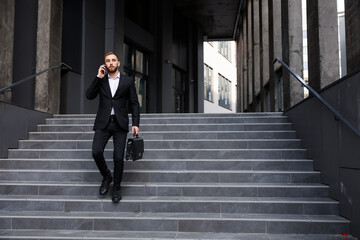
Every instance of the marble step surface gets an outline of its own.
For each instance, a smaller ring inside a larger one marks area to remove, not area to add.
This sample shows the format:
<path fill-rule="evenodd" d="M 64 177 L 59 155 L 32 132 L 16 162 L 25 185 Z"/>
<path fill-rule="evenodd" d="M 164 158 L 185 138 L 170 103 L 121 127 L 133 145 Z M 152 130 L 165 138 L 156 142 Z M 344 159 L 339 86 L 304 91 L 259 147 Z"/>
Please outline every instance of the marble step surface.
<path fill-rule="evenodd" d="M 0 230 L 0 239 L 11 239 L 24 240 L 35 239 L 48 240 L 52 239 L 61 240 L 67 239 L 68 240 L 140 240 L 152 240 L 156 239 L 161 240 L 193 240 L 197 239 L 208 240 L 286 240 L 356 240 L 356 238 L 349 236 L 343 236 L 339 234 L 286 234 L 252 233 L 215 233 L 211 232 L 207 233 L 192 233 L 172 231 L 173 232 L 135 231 L 106 231 L 78 230 L 69 231 L 49 230 Z"/>
<path fill-rule="evenodd" d="M 307 153 L 306 149 L 295 148 L 293 149 L 251 149 L 145 149 L 143 159 L 307 159 Z M 8 149 L 8 158 L 17 158 L 60 159 L 88 159 L 92 158 L 91 149 Z M 113 156 L 113 151 L 105 148 L 104 155 L 105 159 L 111 159 Z"/>
<path fill-rule="evenodd" d="M 261 131 L 160 131 L 144 131 L 141 128 L 140 136 L 147 140 L 151 140 L 155 139 L 160 140 L 172 140 L 193 139 L 197 139 L 202 140 L 207 139 L 211 140 L 232 139 L 236 140 L 245 139 L 296 139 L 296 132 L 292 130 L 274 131 L 275 130 Z M 90 131 L 70 132 L 29 132 L 29 140 L 92 140 L 94 136 L 94 131 Z M 129 132 L 128 137 L 133 136 Z"/>
<path fill-rule="evenodd" d="M 313 171 L 313 161 L 308 159 L 228 159 L 146 159 L 148 160 L 128 161 L 124 161 L 124 169 L 129 170 L 178 170 L 182 171 L 187 170 L 240 170 L 255 171 L 259 170 L 268 171 L 275 170 L 282 171 L 286 170 L 309 171 Z M 11 159 L 5 158 L 7 159 L 0 159 L 0 165 L 2 169 L 41 169 L 58 170 L 79 169 L 77 170 L 98 169 L 93 159 L 28 159 L 30 158 L 18 159 L 15 158 Z M 106 161 L 109 169 L 113 169 L 113 159 L 107 159 Z"/>
<path fill-rule="evenodd" d="M 239 123 L 209 124 L 205 124 L 199 123 L 201 124 L 140 124 L 141 131 L 248 131 L 283 130 L 292 130 L 292 123 Z M 93 124 L 60 124 L 44 125 L 40 124 L 37 128 L 38 131 L 43 132 L 56 132 L 63 131 L 68 132 L 91 131 L 93 130 Z"/>
<path fill-rule="evenodd" d="M 173 140 L 152 140 L 144 139 L 144 147 L 148 149 L 269 149 L 274 148 L 278 149 L 285 148 L 301 148 L 301 140 L 297 139 L 269 139 L 265 140 L 261 139 L 243 139 L 239 140 L 235 139 L 218 140 L 204 139 L 195 140 L 191 139 Z M 19 149 L 91 149 L 93 141 L 91 140 L 19 140 Z M 113 142 L 111 138 L 106 146 L 107 149 L 113 149 Z"/>
<path fill-rule="evenodd" d="M 29 140 L 19 140 L 19 149 L 9 149 L 9 159 L 0 159 L 0 239 L 189 239 L 250 239 L 254 240 L 261 239 L 300 239 L 339 240 L 345 239 L 340 234 L 350 232 L 350 222 L 339 215 L 339 203 L 329 198 L 329 187 L 320 183 L 320 173 L 313 170 L 313 161 L 307 158 L 307 154 L 286 116 L 281 113 L 243 113 L 239 114 L 141 114 L 141 135 L 145 141 L 144 159 L 134 162 L 126 162 L 121 191 L 123 199 L 118 205 L 111 202 L 111 192 L 105 196 L 99 196 L 98 189 L 102 179 L 93 161 L 91 151 L 95 114 L 80 114 L 56 115 L 38 126 L 38 131 L 29 133 Z M 112 170 L 112 139 L 104 152 L 108 165 Z"/>
<path fill-rule="evenodd" d="M 122 196 L 140 196 L 157 197 L 161 196 L 180 197 L 290 197 L 309 198 L 314 197 L 321 198 L 325 198 L 329 197 L 329 187 L 319 183 L 227 183 L 204 183 L 182 182 L 151 182 L 146 183 L 136 182 L 122 182 L 121 187 Z M 0 195 L 41 195 L 56 196 L 60 195 L 79 196 L 99 196 L 98 191 L 100 182 L 67 182 L 64 180 L 63 182 L 55 181 L 0 181 Z"/>
<path fill-rule="evenodd" d="M 284 123 L 288 121 L 287 116 L 276 116 L 270 117 L 264 116 L 254 117 L 256 116 L 248 117 L 244 117 L 238 116 L 226 117 L 222 116 L 220 117 L 171 117 L 163 118 L 165 117 L 151 118 L 146 118 L 141 117 L 141 123 L 150 124 L 150 123 L 165 124 L 206 124 L 215 123 L 219 124 L 228 123 Z M 46 118 L 46 124 L 93 124 L 96 118 Z M 129 118 L 130 122 L 131 122 L 131 117 Z"/>
<path fill-rule="evenodd" d="M 7 229 L 52 230 L 83 230 L 106 231 L 149 231 L 166 232 L 171 231 L 208 233 L 206 232 L 225 233 L 260 233 L 283 234 L 336 234 L 350 231 L 350 221 L 336 215 L 317 215 L 295 214 L 247 214 L 231 213 L 227 214 L 213 213 L 147 213 L 143 212 L 139 213 L 125 212 L 66 212 L 28 211 L 14 211 L 10 212 L 0 212 L 0 219 L 3 228 Z"/>
<path fill-rule="evenodd" d="M 287 183 L 320 183 L 320 173 L 313 171 L 263 171 L 227 170 L 155 170 L 129 170 L 125 169 L 123 175 L 123 182 L 142 182 L 146 183 L 157 182 L 184 182 L 207 183 Z M 77 170 L 60 170 L 38 169 L 7 169 L 9 170 L 0 169 L 0 180 L 15 181 L 45 181 L 89 182 L 101 182 L 102 178 L 97 169 Z"/>
<path fill-rule="evenodd" d="M 250 113 L 229 113 L 225 114 L 221 113 L 151 113 L 141 114 L 141 119 L 148 118 L 165 118 L 169 117 L 182 118 L 190 117 L 192 118 L 213 117 L 227 117 L 231 118 L 232 117 L 270 117 L 283 116 L 285 115 L 281 112 L 254 112 Z M 56 118 L 95 118 L 96 114 L 54 114 L 53 117 Z M 131 118 L 131 114 L 129 114 L 129 118 Z"/>
<path fill-rule="evenodd" d="M 160 197 L 138 196 L 124 196 L 120 204 L 113 204 L 110 195 L 100 197 L 96 196 L 91 197 L 60 195 L 56 196 L 40 195 L 0 195 L 0 211 L 36 211 L 69 212 L 106 212 L 163 213 L 221 213 L 226 214 L 231 213 L 254 214 L 294 214 L 317 215 L 335 215 L 339 214 L 337 202 L 328 198 L 284 198 L 279 197 L 273 198 L 247 197 L 184 197 L 158 196 Z"/>

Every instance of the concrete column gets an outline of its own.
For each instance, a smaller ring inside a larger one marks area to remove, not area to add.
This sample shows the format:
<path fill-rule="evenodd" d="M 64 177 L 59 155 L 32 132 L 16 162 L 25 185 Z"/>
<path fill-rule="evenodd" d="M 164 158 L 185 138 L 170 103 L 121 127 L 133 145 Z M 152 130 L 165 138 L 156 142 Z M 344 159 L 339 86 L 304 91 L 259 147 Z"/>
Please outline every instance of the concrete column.
<path fill-rule="evenodd" d="M 252 19 L 253 19 L 252 9 L 253 3 L 252 5 L 252 0 L 248 0 L 247 11 L 247 18 L 246 16 L 247 22 L 247 38 L 248 58 L 248 66 L 247 70 L 248 76 L 248 92 L 247 105 L 248 105 L 247 109 L 250 110 L 250 106 L 253 102 L 253 86 L 254 76 L 253 74 L 254 70 L 254 66 L 253 61 L 254 63 L 253 54 L 253 23 Z"/>
<path fill-rule="evenodd" d="M 307 33 L 308 40 L 308 55 L 309 85 L 311 86 L 317 91 L 333 82 L 339 78 L 339 62 L 338 39 L 337 3 L 337 0 L 307 0 L 307 12 L 308 34 Z"/>
<path fill-rule="evenodd" d="M 203 34 L 204 36 L 202 29 L 200 25 L 196 25 L 196 36 L 195 41 L 197 49 L 196 51 L 197 67 L 196 83 L 197 83 L 195 99 L 195 112 L 200 113 L 204 113 L 204 59 Z"/>
<path fill-rule="evenodd" d="M 359 43 L 360 35 L 360 0 L 345 0 L 345 15 L 346 37 L 346 45 L 347 67 L 347 72 L 350 73 L 360 68 L 360 47 Z"/>
<path fill-rule="evenodd" d="M 302 31 L 302 10 L 301 1 L 297 0 L 282 0 L 282 37 L 283 55 L 283 59 L 301 78 L 303 75 L 303 53 L 302 40 L 303 36 Z M 290 76 L 289 72 L 283 69 L 284 93 L 284 108 L 287 109 L 300 101 L 304 98 L 304 91 L 302 85 L 292 76 Z"/>
<path fill-rule="evenodd" d="M 261 31 L 260 39 L 261 45 L 261 61 L 260 65 L 261 73 L 260 79 L 262 84 L 261 89 L 263 89 L 261 96 L 262 111 L 270 111 L 270 108 L 268 107 L 270 104 L 266 98 L 264 88 L 265 85 L 269 83 L 270 74 L 269 71 L 269 62 L 273 62 L 269 58 L 269 8 L 268 4 L 269 0 L 262 0 L 260 7 L 261 7 L 261 15 L 260 19 Z"/>
<path fill-rule="evenodd" d="M 7 86 L 12 84 L 13 62 L 13 51 L 14 29 L 15 7 L 15 1 L 11 0 L 4 0 L 0 2 L 0 19 L 1 23 L 0 34 L 0 70 L 1 68 L 0 75 L 0 89 Z M 8 91 L 0 95 L 0 101 L 11 102 L 11 91 Z"/>
<path fill-rule="evenodd" d="M 61 44 L 62 22 L 62 0 L 38 0 L 38 19 L 37 42 L 36 71 L 38 72 L 57 64 L 61 62 Z M 52 113 L 59 113 L 60 105 L 60 69 L 56 69 L 38 76 L 36 80 L 35 95 L 35 109 L 40 111 Z"/>
<path fill-rule="evenodd" d="M 123 73 L 123 65 L 125 62 L 125 57 L 123 52 L 124 46 L 124 25 L 125 21 L 124 4 L 124 0 L 106 0 L 106 8 L 105 31 L 105 52 L 112 51 L 118 54 L 119 58 L 121 64 L 119 70 Z"/>
<path fill-rule="evenodd" d="M 261 83 L 260 76 L 260 70 L 261 72 L 260 65 L 260 57 L 261 59 L 260 50 L 260 33 L 261 29 L 260 22 L 260 7 L 259 0 L 253 0 L 253 49 L 254 79 L 254 96 L 256 96 L 260 94 L 261 87 L 260 81 Z"/>
<path fill-rule="evenodd" d="M 282 58 L 282 36 L 281 21 L 282 17 L 281 12 L 281 1 L 283 0 L 268 0 L 272 2 L 272 20 L 274 21 L 270 22 L 271 26 L 272 24 L 273 34 L 269 36 L 273 38 L 273 59 L 277 58 L 275 57 Z M 274 107 L 274 111 L 279 111 L 281 108 L 283 100 L 282 93 L 280 90 L 281 88 L 281 83 L 280 79 L 277 74 L 274 74 L 273 86 L 274 88 L 274 101 L 273 105 Z M 272 65 L 272 67 L 270 68 L 273 73 L 280 67 L 277 63 L 276 65 Z"/>
<path fill-rule="evenodd" d="M 244 82 L 243 75 L 244 56 L 243 41 L 243 31 L 241 31 L 239 35 L 239 38 L 237 42 L 236 41 L 237 47 L 237 65 L 238 63 L 237 72 L 237 112 L 243 112 L 243 80 Z"/>
<path fill-rule="evenodd" d="M 160 59 L 161 79 L 161 84 L 160 82 L 161 90 L 161 99 L 159 99 L 161 106 L 160 112 L 165 113 L 170 113 L 175 112 L 175 103 L 173 97 L 173 92 L 172 88 L 173 86 L 172 71 L 173 71 L 171 62 L 172 58 L 173 28 L 172 30 L 173 22 L 173 11 L 169 11 L 169 9 L 173 9 L 173 1 L 162 0 L 161 7 L 161 21 L 160 38 L 161 46 L 160 44 L 161 55 Z"/>
<path fill-rule="evenodd" d="M 248 72 L 248 67 L 249 63 L 248 56 L 248 37 L 247 26 L 247 18 L 248 17 L 244 16 L 243 21 L 243 52 L 244 50 L 243 59 L 243 63 L 244 61 L 243 68 L 243 108 L 245 112 L 248 108 L 248 105 L 249 101 L 248 102 L 249 96 L 248 98 L 249 93 L 248 88 L 248 83 L 249 79 Z"/>

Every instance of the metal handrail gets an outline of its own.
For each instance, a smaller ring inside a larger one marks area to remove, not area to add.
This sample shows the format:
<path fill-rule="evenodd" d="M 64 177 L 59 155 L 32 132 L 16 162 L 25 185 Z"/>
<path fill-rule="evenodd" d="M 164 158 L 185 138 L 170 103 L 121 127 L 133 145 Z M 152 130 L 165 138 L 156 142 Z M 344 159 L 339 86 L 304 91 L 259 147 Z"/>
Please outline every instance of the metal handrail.
<path fill-rule="evenodd" d="M 25 78 L 10 85 L 1 89 L 0 90 L 0 94 L 18 85 L 28 81 L 29 80 L 33 79 L 33 78 L 46 72 L 60 67 L 63 66 L 70 70 L 73 69 L 70 66 L 65 63 L 62 62 L 58 64 L 48 68 L 42 71 Z"/>
<path fill-rule="evenodd" d="M 346 119 L 336 110 L 321 97 L 317 92 L 302 79 L 299 75 L 284 62 L 280 59 L 279 58 L 275 58 L 275 59 L 273 62 L 274 65 L 277 61 L 278 62 L 288 70 L 296 79 L 310 91 L 313 95 L 331 111 L 335 116 L 347 126 L 356 134 L 359 136 L 360 136 L 360 130 L 354 126 Z"/>

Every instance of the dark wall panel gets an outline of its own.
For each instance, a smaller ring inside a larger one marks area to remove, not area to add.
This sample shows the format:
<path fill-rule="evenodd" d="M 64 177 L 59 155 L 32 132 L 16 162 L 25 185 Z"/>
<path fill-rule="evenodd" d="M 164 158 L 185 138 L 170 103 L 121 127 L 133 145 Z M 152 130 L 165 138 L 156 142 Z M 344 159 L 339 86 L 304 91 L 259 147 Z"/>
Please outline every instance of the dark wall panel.
<path fill-rule="evenodd" d="M 85 92 L 86 90 L 97 75 L 97 71 L 100 65 L 104 64 L 105 38 L 105 11 L 106 1 L 104 0 L 99 1 L 95 0 L 86 0 L 84 6 L 85 10 L 85 35 L 83 41 L 85 45 L 83 55 L 84 62 L 82 63 L 84 71 L 82 74 L 83 75 L 84 87 L 83 91 Z M 89 100 L 85 99 L 84 106 L 84 113 L 96 113 L 98 106 L 98 97 L 94 100 Z"/>
<path fill-rule="evenodd" d="M 308 150 L 308 157 L 314 160 L 314 168 L 321 172 L 321 179 L 323 183 L 330 186 L 330 196 L 335 199 L 340 201 L 341 215 L 351 220 L 351 224 L 352 234 L 358 237 L 360 236 L 360 194 L 358 183 L 360 180 L 360 137 L 353 132 L 344 124 L 336 119 L 333 113 L 332 113 L 313 96 L 303 101 L 289 110 L 285 113 L 293 124 L 298 136 L 304 141 L 304 145 Z M 360 71 L 346 76 L 325 89 L 320 94 L 328 103 L 340 112 L 340 114 L 353 124 L 356 128 L 360 129 L 360 94 L 358 90 L 360 87 Z"/>
<path fill-rule="evenodd" d="M 28 139 L 28 132 L 37 130 L 37 124 L 45 123 L 45 119 L 53 116 L 47 113 L 31 110 L 2 102 L 0 102 L 0 157 L 7 157 L 9 147 L 10 148 L 18 148 L 18 139 Z"/>
<path fill-rule="evenodd" d="M 35 73 L 36 61 L 36 55 L 37 23 L 37 16 L 38 0 L 16 0 L 15 5 L 14 44 L 13 75 L 13 83 L 30 76 Z M 12 91 L 12 103 L 21 106 L 33 109 L 34 105 L 34 101 L 35 79 L 34 79 L 13 88 Z"/>
<path fill-rule="evenodd" d="M 76 114 L 80 113 L 80 94 L 79 94 L 81 90 L 80 87 L 80 81 L 81 75 L 77 73 L 73 72 L 69 71 L 71 72 L 66 72 L 62 75 L 61 86 L 61 100 L 62 98 L 60 109 L 60 113 L 72 114 Z"/>
<path fill-rule="evenodd" d="M 62 44 L 62 61 L 66 63 L 72 67 L 72 70 L 78 73 L 81 73 L 81 64 L 82 28 L 82 0 L 63 0 L 63 21 Z"/>
<path fill-rule="evenodd" d="M 360 169 L 347 169 L 341 168 L 340 171 L 341 187 L 340 210 L 341 212 L 346 218 L 351 219 L 351 231 L 352 235 L 357 236 L 359 239 L 360 233 L 360 193 L 358 184 L 360 181 Z"/>

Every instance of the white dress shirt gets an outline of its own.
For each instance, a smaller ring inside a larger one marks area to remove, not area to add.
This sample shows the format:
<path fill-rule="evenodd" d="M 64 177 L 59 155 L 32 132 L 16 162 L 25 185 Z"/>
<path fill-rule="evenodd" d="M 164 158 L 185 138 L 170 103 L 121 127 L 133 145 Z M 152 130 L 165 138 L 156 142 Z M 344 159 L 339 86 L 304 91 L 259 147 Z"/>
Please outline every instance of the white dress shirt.
<path fill-rule="evenodd" d="M 118 73 L 118 74 L 115 78 L 111 78 L 109 74 L 108 77 L 109 85 L 110 87 L 112 96 L 113 98 L 115 94 L 119 84 L 120 77 L 120 73 Z M 111 115 L 115 115 L 115 112 L 113 107 L 112 106 Z"/>

